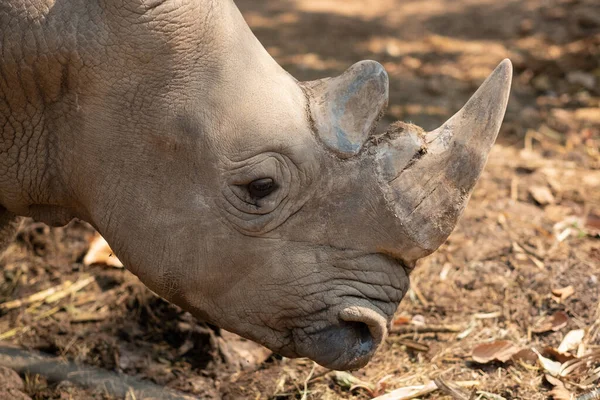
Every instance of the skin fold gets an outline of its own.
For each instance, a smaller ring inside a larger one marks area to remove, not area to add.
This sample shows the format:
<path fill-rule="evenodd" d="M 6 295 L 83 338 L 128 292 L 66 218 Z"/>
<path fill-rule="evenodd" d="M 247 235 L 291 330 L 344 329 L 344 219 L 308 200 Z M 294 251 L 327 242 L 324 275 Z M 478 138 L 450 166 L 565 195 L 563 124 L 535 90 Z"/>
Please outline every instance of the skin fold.
<path fill-rule="evenodd" d="M 252 33 L 231 0 L 10 0 L 0 3 L 0 240 L 8 238 L 9 224 L 17 214 L 60 227 L 75 217 L 89 222 L 105 237 L 121 261 L 152 290 L 202 319 L 256 341 L 288 357 L 305 356 L 333 369 L 352 369 L 365 365 L 383 340 L 392 317 L 409 284 L 409 273 L 417 259 L 433 252 L 451 232 L 482 169 L 501 122 L 510 86 L 510 65 L 505 62 L 484 85 L 469 112 L 431 136 L 414 132 L 408 125 L 374 138 L 373 130 L 387 103 L 387 73 L 375 62 L 358 63 L 340 77 L 305 83 L 296 81 L 271 58 Z M 475 134 L 480 130 L 485 140 L 451 134 L 463 125 Z M 468 179 L 457 179 L 456 165 L 469 169 Z M 442 196 L 447 194 L 454 205 L 448 209 Z"/>

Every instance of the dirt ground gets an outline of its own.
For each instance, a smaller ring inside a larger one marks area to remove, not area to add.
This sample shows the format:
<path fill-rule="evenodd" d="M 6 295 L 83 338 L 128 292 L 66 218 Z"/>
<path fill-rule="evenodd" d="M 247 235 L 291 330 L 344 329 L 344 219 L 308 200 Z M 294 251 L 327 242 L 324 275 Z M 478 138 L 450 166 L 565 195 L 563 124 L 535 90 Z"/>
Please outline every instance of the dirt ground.
<path fill-rule="evenodd" d="M 307 360 L 291 360 L 263 353 L 245 342 L 200 322 L 149 292 L 127 270 L 101 265 L 85 266 L 82 262 L 94 233 L 87 224 L 76 222 L 61 230 L 30 222 L 24 224 L 15 242 L 0 258 L 0 303 L 22 298 L 62 283 L 95 277 L 77 292 L 53 302 L 38 302 L 8 310 L 0 309 L 0 341 L 136 377 L 202 398 L 256 399 L 368 399 L 399 388 L 424 384 L 441 377 L 440 386 L 466 382 L 460 393 L 446 387 L 418 398 L 434 398 L 543 399 L 552 395 L 559 399 L 591 393 L 600 383 L 600 83 L 600 5 L 597 0 L 538 0 L 508 1 L 478 0 L 237 0 L 248 22 L 270 53 L 298 79 L 307 80 L 336 75 L 358 60 L 373 59 L 382 62 L 391 76 L 390 107 L 382 127 L 399 118 L 432 129 L 458 110 L 497 63 L 508 56 L 516 67 L 512 96 L 498 143 L 457 229 L 439 251 L 421 262 L 412 276 L 412 288 L 399 307 L 393 331 L 373 361 L 350 377 L 328 371 Z M 47 380 L 44 376 L 25 374 L 23 391 L 33 399 L 111 399 L 110 394 Z M 572 357 L 575 367 L 563 374 L 566 393 L 560 397 L 561 384 L 548 377 L 551 365 L 543 366 L 532 352 L 499 360 L 482 360 L 478 345 L 504 339 L 512 348 L 535 349 L 548 360 L 563 362 Z M 569 356 L 554 352 L 569 331 L 583 329 L 583 336 Z"/>

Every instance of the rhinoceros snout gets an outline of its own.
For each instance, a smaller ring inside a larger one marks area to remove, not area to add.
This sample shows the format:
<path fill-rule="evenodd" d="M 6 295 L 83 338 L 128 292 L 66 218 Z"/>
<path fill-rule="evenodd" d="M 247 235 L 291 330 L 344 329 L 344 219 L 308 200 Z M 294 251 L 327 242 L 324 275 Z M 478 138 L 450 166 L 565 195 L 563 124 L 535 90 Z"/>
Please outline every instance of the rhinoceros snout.
<path fill-rule="evenodd" d="M 348 328 L 354 330 L 356 339 L 353 345 L 350 346 L 349 357 L 354 357 L 354 360 L 349 362 L 347 369 L 359 368 L 363 366 L 368 362 L 380 345 L 385 339 L 387 335 L 387 320 L 377 312 L 369 308 L 357 306 L 352 306 L 341 311 L 339 317 L 345 324 Z"/>
<path fill-rule="evenodd" d="M 361 368 L 367 364 L 387 335 L 387 320 L 377 312 L 368 308 L 360 306 L 352 306 L 342 310 L 339 315 L 339 322 L 324 329 L 313 335 L 310 346 L 306 349 L 306 355 L 325 367 L 336 370 L 351 370 Z"/>

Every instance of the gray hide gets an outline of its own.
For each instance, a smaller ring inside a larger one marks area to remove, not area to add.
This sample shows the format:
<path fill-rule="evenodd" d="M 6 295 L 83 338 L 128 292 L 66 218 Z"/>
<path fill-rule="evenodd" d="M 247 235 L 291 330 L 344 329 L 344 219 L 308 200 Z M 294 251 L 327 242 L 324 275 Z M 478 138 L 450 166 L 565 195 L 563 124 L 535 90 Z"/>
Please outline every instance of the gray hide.
<path fill-rule="evenodd" d="M 384 339 L 393 314 L 409 285 L 408 275 L 418 259 L 436 250 L 451 233 L 483 168 L 502 121 L 510 87 L 511 65 L 505 60 L 459 113 L 438 129 L 428 134 L 409 124 L 396 124 L 385 135 L 372 135 L 388 100 L 388 77 L 382 66 L 373 61 L 359 62 L 339 77 L 300 84 L 271 58 L 252 33 L 231 0 L 7 0 L 0 3 L 0 207 L 0 224 L 11 214 L 31 217 L 52 225 L 63 225 L 76 217 L 90 222 L 107 240 L 123 263 L 151 289 L 202 319 L 256 341 L 288 357 L 306 356 L 331 369 L 354 369 L 366 364 Z"/>

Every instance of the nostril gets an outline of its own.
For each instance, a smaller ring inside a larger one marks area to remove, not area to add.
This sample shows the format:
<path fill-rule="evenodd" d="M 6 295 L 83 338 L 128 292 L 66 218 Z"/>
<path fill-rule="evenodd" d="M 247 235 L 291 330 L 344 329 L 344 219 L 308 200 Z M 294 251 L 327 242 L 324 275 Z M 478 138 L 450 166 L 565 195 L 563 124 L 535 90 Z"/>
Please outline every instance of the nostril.
<path fill-rule="evenodd" d="M 367 364 L 383 341 L 387 333 L 387 318 L 381 313 L 374 310 L 374 306 L 365 301 L 360 305 L 354 300 L 355 305 L 340 309 L 337 319 L 329 322 L 327 327 L 312 334 L 309 341 L 301 342 L 302 347 L 299 347 L 298 354 L 309 356 L 325 367 L 336 370 L 347 370 L 361 368 Z"/>
<path fill-rule="evenodd" d="M 356 333 L 360 339 L 361 347 L 369 345 L 371 347 L 376 348 L 383 341 L 387 333 L 387 322 L 385 318 L 375 311 L 369 308 L 356 306 L 352 307 L 349 307 L 341 311 L 339 318 L 347 324 L 351 324 Z"/>
<path fill-rule="evenodd" d="M 352 322 L 344 322 L 355 332 L 358 342 L 359 352 L 363 354 L 370 353 L 373 349 L 374 345 L 374 340 L 370 329 L 368 325 L 362 322 L 350 321 Z"/>

